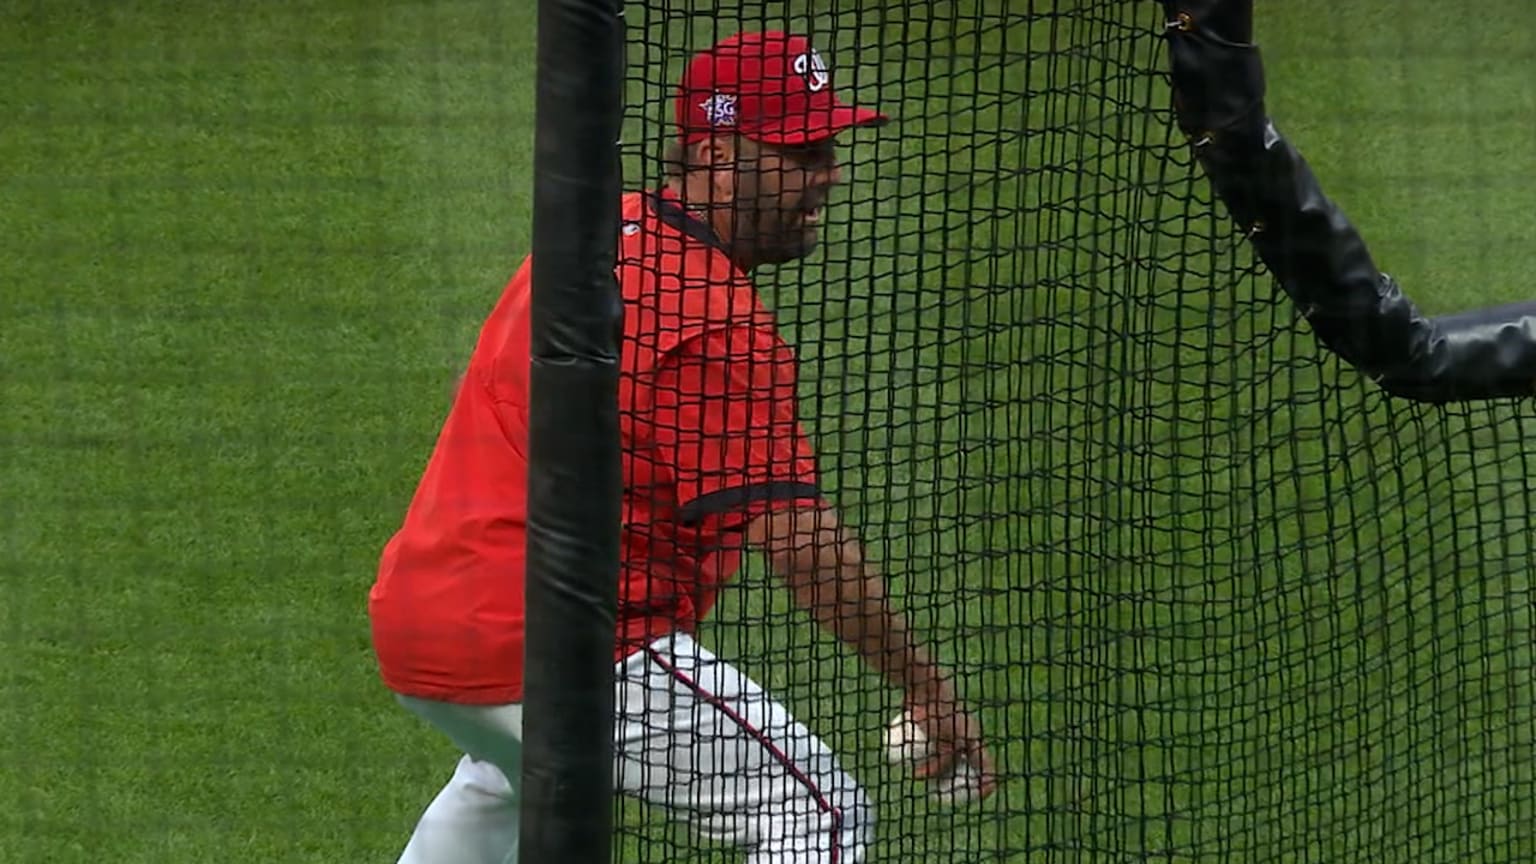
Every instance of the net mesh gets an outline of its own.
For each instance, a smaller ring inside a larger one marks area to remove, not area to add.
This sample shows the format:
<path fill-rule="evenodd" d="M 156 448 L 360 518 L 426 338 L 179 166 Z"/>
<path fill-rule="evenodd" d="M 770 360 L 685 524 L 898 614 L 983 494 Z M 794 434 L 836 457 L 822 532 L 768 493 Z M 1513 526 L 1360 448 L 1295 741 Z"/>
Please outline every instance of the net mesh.
<path fill-rule="evenodd" d="M 820 483 L 983 721 L 1004 785 L 982 805 L 943 808 L 880 752 L 899 696 L 795 607 L 756 555 L 723 593 L 698 641 L 760 685 L 825 744 L 874 805 L 872 862 L 1536 861 L 1536 767 L 1531 652 L 1532 406 L 1428 408 L 1390 401 L 1319 350 L 1223 217 L 1170 123 L 1157 4 L 1146 2 L 648 2 L 631 4 L 626 179 L 632 189 L 659 181 L 673 84 L 689 54 L 736 30 L 781 27 L 812 35 L 844 96 L 891 114 L 889 128 L 852 135 L 815 255 L 753 276 L 798 357 L 798 412 L 816 452 Z M 485 0 L 248 2 L 8 2 L 0 39 L 0 666 L 0 862 L 393 861 L 460 754 L 381 692 L 360 600 L 432 446 L 478 327 L 530 240 L 535 4 Z M 1522 299 L 1531 265 L 1536 39 L 1525 0 L 1486 0 L 1468 15 L 1427 0 L 1291 0 L 1258 9 L 1278 118 L 1369 238 L 1377 257 L 1430 312 Z M 620 798 L 617 862 L 742 860 L 657 807 Z"/>
<path fill-rule="evenodd" d="M 871 861 L 1454 860 L 1474 852 L 1509 861 L 1532 842 L 1530 599 L 1531 464 L 1519 444 L 1535 427 L 1529 405 L 1437 409 L 1392 402 L 1320 350 L 1221 212 L 1171 120 L 1157 3 L 840 3 L 834 12 L 799 3 L 697 3 L 675 0 L 632 9 L 626 177 L 634 188 L 659 182 L 677 80 L 691 54 L 741 30 L 796 30 L 826 54 L 841 94 L 891 114 L 891 127 L 844 138 L 842 187 L 826 210 L 823 245 L 809 259 L 752 274 L 799 359 L 799 411 L 814 445 L 823 490 L 854 526 L 916 628 L 948 664 L 985 724 L 1005 786 L 984 803 L 950 808 L 883 755 L 882 732 L 902 697 L 794 604 L 762 561 L 752 557 L 699 635 L 710 650 L 764 688 L 828 747 L 876 805 Z M 629 800 L 621 802 L 621 861 L 715 860 L 684 822 Z M 694 752 L 652 753 L 654 759 L 709 774 Z M 761 813 L 757 831 L 791 831 L 784 820 Z M 766 783 L 741 778 L 734 795 L 763 795 Z M 1303 115 L 1313 100 L 1275 98 Z"/>

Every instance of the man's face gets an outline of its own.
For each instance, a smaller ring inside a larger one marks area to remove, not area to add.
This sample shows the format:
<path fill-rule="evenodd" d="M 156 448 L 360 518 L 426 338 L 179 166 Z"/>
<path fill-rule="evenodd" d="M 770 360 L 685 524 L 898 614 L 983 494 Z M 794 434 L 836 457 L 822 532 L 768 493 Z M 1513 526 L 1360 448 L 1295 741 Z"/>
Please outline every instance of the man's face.
<path fill-rule="evenodd" d="M 841 178 L 834 141 L 829 140 L 797 146 L 763 144 L 744 140 L 738 145 L 732 202 L 731 243 L 738 257 L 759 264 L 784 263 L 807 255 L 815 248 L 818 226 L 831 189 Z"/>

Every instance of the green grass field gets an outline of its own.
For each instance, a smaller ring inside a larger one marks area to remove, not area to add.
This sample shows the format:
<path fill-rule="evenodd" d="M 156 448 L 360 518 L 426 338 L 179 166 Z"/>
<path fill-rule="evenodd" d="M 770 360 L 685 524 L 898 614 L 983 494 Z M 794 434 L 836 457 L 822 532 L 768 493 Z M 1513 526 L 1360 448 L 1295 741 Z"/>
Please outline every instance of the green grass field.
<path fill-rule="evenodd" d="M 850 175 L 820 259 L 761 277 L 803 357 L 806 418 L 817 434 L 826 476 L 919 623 L 960 669 L 996 740 L 1007 787 L 982 809 L 943 812 L 883 766 L 874 745 L 895 698 L 790 607 L 753 566 L 704 635 L 830 739 L 875 796 L 883 818 L 874 862 L 1519 862 L 1536 860 L 1536 716 L 1531 645 L 1536 413 L 1527 404 L 1431 409 L 1390 402 L 1318 351 L 1210 208 L 1208 188 L 1167 126 L 1155 3 L 1079 1 L 1072 16 L 1031 20 L 1005 0 L 942 0 L 791 19 L 822 34 L 843 88 L 896 114 L 896 125 L 852 142 Z M 446 742 L 395 707 L 374 676 L 364 606 L 377 555 L 409 498 L 481 319 L 530 243 L 534 3 L 309 1 L 239 4 L 59 0 L 11 5 L 0 34 L 0 618 L 0 863 L 391 862 L 456 758 Z M 1259 8 L 1274 114 L 1409 293 L 1431 314 L 1532 297 L 1536 253 L 1536 29 L 1518 0 L 1487 0 L 1473 16 L 1422 0 L 1291 0 Z M 698 2 L 692 20 L 632 9 L 630 186 L 650 179 L 664 86 L 680 58 L 736 22 Z M 685 837 L 625 804 L 621 862 L 703 860 Z"/>

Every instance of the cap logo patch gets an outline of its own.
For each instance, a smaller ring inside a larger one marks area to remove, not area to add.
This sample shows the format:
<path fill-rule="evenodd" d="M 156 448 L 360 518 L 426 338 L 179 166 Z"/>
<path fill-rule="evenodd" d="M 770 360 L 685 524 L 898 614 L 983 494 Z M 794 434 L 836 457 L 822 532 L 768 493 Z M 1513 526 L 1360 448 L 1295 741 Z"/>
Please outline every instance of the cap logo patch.
<path fill-rule="evenodd" d="M 722 94 L 716 94 L 699 104 L 704 113 L 707 120 L 712 126 L 734 126 L 737 122 L 737 99 L 734 95 Z"/>
<path fill-rule="evenodd" d="M 792 67 L 795 73 L 799 75 L 805 80 L 807 88 L 812 92 L 818 92 L 828 85 L 830 76 L 826 65 L 820 53 L 814 49 L 806 53 L 800 54 L 794 58 Z"/>

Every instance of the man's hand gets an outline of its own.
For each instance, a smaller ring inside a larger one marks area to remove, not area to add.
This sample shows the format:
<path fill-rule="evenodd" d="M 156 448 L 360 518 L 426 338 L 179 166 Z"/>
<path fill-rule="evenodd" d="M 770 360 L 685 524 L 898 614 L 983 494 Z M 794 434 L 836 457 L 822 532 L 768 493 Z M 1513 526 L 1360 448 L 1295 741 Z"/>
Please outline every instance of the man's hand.
<path fill-rule="evenodd" d="M 955 767 L 956 759 L 965 758 L 981 775 L 981 796 L 995 792 L 996 782 L 991 759 L 982 742 L 979 721 L 961 705 L 952 680 L 915 640 L 904 616 L 889 604 L 883 578 L 864 563 L 861 544 L 842 528 L 831 508 L 799 508 L 769 513 L 750 522 L 744 531 L 747 543 L 768 553 L 772 570 L 787 582 L 798 604 L 829 631 L 858 651 L 865 661 L 905 694 L 905 705 L 933 744 L 935 754 L 918 768 L 919 777 L 939 777 Z"/>
<path fill-rule="evenodd" d="M 917 766 L 914 772 L 920 779 L 934 779 L 946 776 L 957 767 L 957 761 L 962 759 L 978 772 L 978 796 L 983 799 L 995 792 L 997 783 L 992 759 L 984 744 L 979 720 L 962 705 L 948 679 L 939 679 L 932 691 L 925 693 L 908 693 L 904 706 L 931 742 L 932 754 Z"/>

